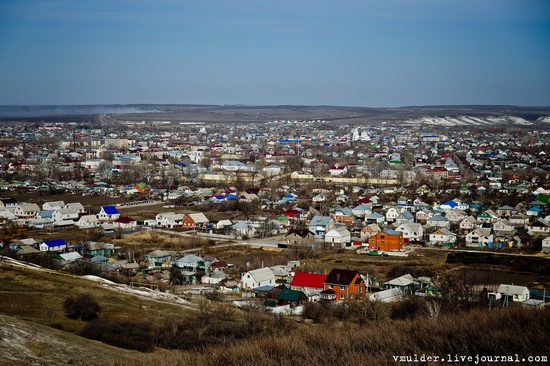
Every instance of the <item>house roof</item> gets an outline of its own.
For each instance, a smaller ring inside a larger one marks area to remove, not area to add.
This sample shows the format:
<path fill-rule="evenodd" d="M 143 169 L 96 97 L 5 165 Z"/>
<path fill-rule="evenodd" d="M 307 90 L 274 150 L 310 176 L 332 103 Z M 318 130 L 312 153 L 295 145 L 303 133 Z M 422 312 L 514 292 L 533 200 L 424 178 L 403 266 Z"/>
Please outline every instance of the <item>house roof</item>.
<path fill-rule="evenodd" d="M 64 260 L 68 261 L 80 259 L 83 257 L 77 252 L 68 252 L 70 253 L 65 253 L 58 255 Z"/>
<path fill-rule="evenodd" d="M 208 218 L 202 213 L 193 213 L 187 215 L 196 223 L 200 223 L 209 222 Z"/>
<path fill-rule="evenodd" d="M 284 288 L 279 295 L 278 299 L 284 301 L 297 302 L 301 299 L 300 298 L 305 296 L 303 292 L 286 288 Z"/>
<path fill-rule="evenodd" d="M 49 247 L 55 247 L 64 245 L 68 245 L 67 244 L 64 239 L 54 239 L 50 240 L 47 240 L 43 243 Z"/>
<path fill-rule="evenodd" d="M 356 271 L 343 269 L 333 269 L 329 274 L 324 282 L 325 284 L 350 285 L 355 278 L 355 277 L 360 274 Z"/>
<path fill-rule="evenodd" d="M 405 275 L 404 275 L 386 282 L 385 281 L 385 285 L 397 286 L 402 287 L 417 283 L 414 279 L 412 275 L 408 274 L 407 274 Z"/>
<path fill-rule="evenodd" d="M 206 261 L 202 258 L 198 256 L 191 254 L 189 254 L 181 258 L 176 261 L 178 263 L 184 264 L 185 263 L 193 263 L 202 262 Z"/>
<path fill-rule="evenodd" d="M 313 217 L 310 222 L 310 226 L 327 226 L 331 219 L 331 217 L 327 216 L 321 216 L 317 215 Z"/>
<path fill-rule="evenodd" d="M 523 286 L 500 284 L 497 290 L 497 292 L 504 294 L 511 295 L 522 295 L 526 293 L 528 294 L 529 293 L 529 289 L 527 287 Z"/>
<path fill-rule="evenodd" d="M 147 254 L 146 255 L 146 256 L 151 257 L 167 257 L 171 254 L 165 251 L 159 250 L 155 250 Z"/>
<path fill-rule="evenodd" d="M 114 215 L 119 214 L 119 212 L 116 208 L 115 206 L 102 206 L 103 211 L 108 215 Z"/>
<path fill-rule="evenodd" d="M 248 273 L 252 276 L 255 281 L 255 282 L 259 283 L 265 281 L 275 279 L 275 277 L 272 271 L 269 267 L 263 267 L 265 268 L 261 268 L 249 271 Z"/>
<path fill-rule="evenodd" d="M 403 292 L 398 288 L 390 288 L 392 289 L 383 290 L 375 293 L 369 296 L 369 299 L 376 301 L 389 301 L 395 299 L 399 299 L 403 297 Z"/>
<path fill-rule="evenodd" d="M 291 282 L 291 286 L 299 287 L 316 288 L 321 289 L 324 287 L 324 283 L 328 275 L 321 274 L 317 274 L 302 272 L 296 272 Z"/>
<path fill-rule="evenodd" d="M 119 223 L 128 224 L 134 222 L 136 222 L 137 221 L 129 217 L 121 217 L 114 221 L 115 222 Z"/>
<path fill-rule="evenodd" d="M 309 235 L 315 235 L 308 229 L 305 228 L 301 229 L 293 229 L 289 231 L 286 235 L 287 236 L 294 234 L 301 237 L 301 238 L 305 238 Z"/>

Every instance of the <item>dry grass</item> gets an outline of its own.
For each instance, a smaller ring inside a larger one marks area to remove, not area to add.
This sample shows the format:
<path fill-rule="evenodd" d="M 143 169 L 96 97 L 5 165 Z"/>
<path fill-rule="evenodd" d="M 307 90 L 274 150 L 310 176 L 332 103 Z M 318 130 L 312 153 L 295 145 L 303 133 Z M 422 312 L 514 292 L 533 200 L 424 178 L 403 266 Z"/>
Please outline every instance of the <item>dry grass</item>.
<path fill-rule="evenodd" d="M 374 321 L 362 326 L 346 322 L 317 325 L 304 325 L 288 331 L 286 335 L 276 334 L 264 335 L 228 346 L 218 346 L 209 348 L 204 352 L 188 352 L 176 351 L 145 356 L 143 360 L 137 364 L 143 366 L 186 365 L 191 364 L 201 366 L 230 365 L 242 366 L 265 365 L 323 365 L 380 366 L 396 364 L 392 356 L 399 355 L 425 354 L 442 356 L 447 354 L 470 355 L 550 355 L 550 337 L 547 330 L 550 325 L 550 311 L 535 311 L 523 309 L 508 309 L 489 312 L 478 310 L 467 313 L 445 315 L 435 319 L 421 318 L 413 320 L 389 321 Z M 123 361 L 116 364 L 120 366 L 130 365 Z"/>
<path fill-rule="evenodd" d="M 63 302 L 67 297 L 87 293 L 95 297 L 102 308 L 102 317 L 108 319 L 130 320 L 138 318 L 142 321 L 154 324 L 163 320 L 166 316 L 181 315 L 186 312 L 179 306 L 141 298 L 107 289 L 95 282 L 73 276 L 28 269 L 16 268 L 2 264 L 0 268 L 3 277 L 0 283 L 0 297 L 4 300 L 0 301 L 0 313 L 11 316 L 19 317 L 46 325 L 56 324 L 66 330 L 72 332 L 80 330 L 84 323 L 80 321 L 68 319 L 63 313 Z"/>

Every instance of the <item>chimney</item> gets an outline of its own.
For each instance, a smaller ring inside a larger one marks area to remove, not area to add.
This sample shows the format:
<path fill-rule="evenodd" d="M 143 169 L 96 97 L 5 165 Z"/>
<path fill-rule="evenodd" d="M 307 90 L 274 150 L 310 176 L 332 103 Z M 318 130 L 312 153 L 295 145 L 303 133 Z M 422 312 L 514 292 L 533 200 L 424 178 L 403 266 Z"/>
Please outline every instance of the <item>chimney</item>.
<path fill-rule="evenodd" d="M 340 273 L 337 273 L 336 276 L 337 282 L 341 281 L 340 280 Z"/>

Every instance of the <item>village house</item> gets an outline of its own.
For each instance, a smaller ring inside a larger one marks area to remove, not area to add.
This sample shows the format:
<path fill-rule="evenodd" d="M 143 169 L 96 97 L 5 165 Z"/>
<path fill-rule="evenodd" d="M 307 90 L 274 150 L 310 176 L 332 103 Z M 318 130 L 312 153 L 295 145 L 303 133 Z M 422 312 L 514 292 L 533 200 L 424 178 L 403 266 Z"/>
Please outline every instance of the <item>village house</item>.
<path fill-rule="evenodd" d="M 429 234 L 429 240 L 430 244 L 434 245 L 439 244 L 454 244 L 456 241 L 456 234 L 452 233 L 452 232 L 445 228 L 441 228 Z"/>
<path fill-rule="evenodd" d="M 15 213 L 14 211 L 15 216 L 19 219 L 23 219 L 27 220 L 29 219 L 36 218 L 37 216 L 40 211 L 40 207 L 36 204 L 32 203 L 20 203 L 15 209 Z"/>
<path fill-rule="evenodd" d="M 391 223 L 395 221 L 399 216 L 401 213 L 401 209 L 396 207 L 391 207 L 389 208 L 388 208 L 385 214 L 385 218 L 387 222 Z"/>
<path fill-rule="evenodd" d="M 362 241 L 366 241 L 370 238 L 377 234 L 378 232 L 382 231 L 379 225 L 374 223 L 375 224 L 371 224 L 364 226 L 361 230 L 360 237 Z"/>
<path fill-rule="evenodd" d="M 383 224 L 385 219 L 385 216 L 377 212 L 374 212 L 365 216 L 365 223 L 370 224 L 374 223 L 377 224 Z"/>
<path fill-rule="evenodd" d="M 485 247 L 493 244 L 494 239 L 491 228 L 478 228 L 467 234 L 465 239 L 466 243 L 466 246 L 471 247 Z"/>
<path fill-rule="evenodd" d="M 506 297 L 510 298 L 514 302 L 523 302 L 529 300 L 530 296 L 529 289 L 524 286 L 511 285 L 505 284 L 500 284 L 496 292 L 500 294 L 502 298 Z"/>
<path fill-rule="evenodd" d="M 67 249 L 68 245 L 63 239 L 53 239 L 51 240 L 47 240 L 40 244 L 39 246 L 39 250 L 44 252 L 58 252 L 63 251 Z"/>
<path fill-rule="evenodd" d="M 243 289 L 247 290 L 251 290 L 258 287 L 267 286 L 276 286 L 275 276 L 270 268 L 266 267 L 257 269 L 246 272 L 241 275 L 240 286 Z"/>
<path fill-rule="evenodd" d="M 308 300 L 307 296 L 301 291 L 297 290 L 290 289 L 285 287 L 282 290 L 279 295 L 277 304 L 278 306 L 289 305 L 293 307 L 299 306 L 305 304 Z"/>
<path fill-rule="evenodd" d="M 113 226 L 117 229 L 126 230 L 131 230 L 135 229 L 139 226 L 138 225 L 137 221 L 129 217 L 119 217 L 119 218 L 115 220 L 112 222 Z"/>
<path fill-rule="evenodd" d="M 42 210 L 46 211 L 49 210 L 59 210 L 64 208 L 65 204 L 63 201 L 48 201 L 50 202 L 45 202 L 42 206 Z"/>
<path fill-rule="evenodd" d="M 353 215 L 353 214 L 352 210 L 346 207 L 342 207 L 344 208 L 335 208 L 332 217 L 337 223 L 340 223 L 345 225 L 348 226 L 352 225 L 355 219 Z"/>
<path fill-rule="evenodd" d="M 120 213 L 119 212 L 115 206 L 102 206 L 98 215 L 97 216 L 99 221 L 113 221 L 119 218 L 120 217 Z"/>
<path fill-rule="evenodd" d="M 395 230 L 403 233 L 404 244 L 410 241 L 419 241 L 423 240 L 424 236 L 424 229 L 422 225 L 418 223 L 403 223 L 397 226 Z"/>
<path fill-rule="evenodd" d="M 473 216 L 469 216 L 460 221 L 459 225 L 459 229 L 463 230 L 464 231 L 470 231 L 476 228 L 479 223 L 477 221 Z"/>
<path fill-rule="evenodd" d="M 333 269 L 328 275 L 324 282 L 324 289 L 320 294 L 321 300 L 338 301 L 343 301 L 343 302 L 355 300 L 361 300 L 365 298 L 366 294 L 366 285 L 361 275 L 356 271 L 344 269 Z"/>
<path fill-rule="evenodd" d="M 363 218 L 367 215 L 372 213 L 372 206 L 365 204 L 360 204 L 353 208 L 352 207 L 352 212 L 353 216 L 361 218 Z"/>
<path fill-rule="evenodd" d="M 325 236 L 325 233 L 335 228 L 336 223 L 333 218 L 328 216 L 324 216 L 316 215 L 310 220 L 309 224 L 308 229 L 316 235 Z"/>
<path fill-rule="evenodd" d="M 550 253 L 550 236 L 545 238 L 542 241 L 542 249 L 541 251 L 546 254 Z"/>
<path fill-rule="evenodd" d="M 528 234 L 532 236 L 545 236 L 549 234 L 550 234 L 550 222 L 547 221 L 539 218 L 531 224 L 527 224 L 526 227 Z"/>
<path fill-rule="evenodd" d="M 100 221 L 98 219 L 96 215 L 84 215 L 79 218 L 79 220 L 74 224 L 77 226 L 82 229 L 98 227 L 100 225 Z"/>
<path fill-rule="evenodd" d="M 324 288 L 324 282 L 328 275 L 300 272 L 296 272 L 293 277 L 290 283 L 291 289 L 301 291 L 307 296 L 309 302 L 315 302 L 320 300 L 320 293 Z"/>
<path fill-rule="evenodd" d="M 313 247 L 315 242 L 315 236 L 310 230 L 303 228 L 305 229 L 293 229 L 288 232 L 285 236 L 288 245 L 295 247 Z"/>
<path fill-rule="evenodd" d="M 451 223 L 448 219 L 443 216 L 439 215 L 434 215 L 426 220 L 426 224 L 433 227 L 442 228 L 450 228 Z"/>
<path fill-rule="evenodd" d="M 194 213 L 186 215 L 182 221 L 182 227 L 185 228 L 189 229 L 204 228 L 209 225 L 209 221 L 206 216 L 202 213 Z"/>
<path fill-rule="evenodd" d="M 386 251 L 399 251 L 403 249 L 404 242 L 403 233 L 399 231 L 387 229 L 378 233 L 374 236 L 369 239 L 369 247 L 371 250 Z"/>
<path fill-rule="evenodd" d="M 60 221 L 74 221 L 79 219 L 79 215 L 78 211 L 71 209 L 67 209 L 61 208 L 63 209 L 58 209 L 53 211 L 52 215 L 52 219 L 57 222 Z"/>
<path fill-rule="evenodd" d="M 209 264 L 204 258 L 197 256 L 193 254 L 189 254 L 175 261 L 175 265 L 180 269 L 193 273 L 200 271 L 205 272 Z"/>
<path fill-rule="evenodd" d="M 333 248 L 343 248 L 351 242 L 351 233 L 344 227 L 337 227 L 329 231 L 325 235 L 325 246 Z"/>
<path fill-rule="evenodd" d="M 86 210 L 83 205 L 79 202 L 72 202 L 74 203 L 69 203 L 65 204 L 64 209 L 69 209 L 76 210 L 79 214 L 83 214 L 87 211 Z"/>
<path fill-rule="evenodd" d="M 420 283 L 410 274 L 406 274 L 399 277 L 393 279 L 384 283 L 383 285 L 385 289 L 399 289 L 402 294 L 407 294 L 411 295 L 414 294 L 416 289 L 420 287 Z"/>
<path fill-rule="evenodd" d="M 404 211 L 399 214 L 399 215 L 395 220 L 395 224 L 399 225 L 402 224 L 414 223 L 415 221 L 415 216 L 409 211 Z"/>
<path fill-rule="evenodd" d="M 164 228 L 170 228 L 181 227 L 183 220 L 185 216 L 184 214 L 178 214 L 174 212 L 167 212 L 163 213 L 158 213 L 155 218 L 156 226 Z"/>
<path fill-rule="evenodd" d="M 149 265 L 150 268 L 159 267 L 164 267 L 168 265 L 172 260 L 172 255 L 169 253 L 165 251 L 159 250 L 155 250 L 151 252 L 146 254 L 145 255 L 145 259 Z"/>

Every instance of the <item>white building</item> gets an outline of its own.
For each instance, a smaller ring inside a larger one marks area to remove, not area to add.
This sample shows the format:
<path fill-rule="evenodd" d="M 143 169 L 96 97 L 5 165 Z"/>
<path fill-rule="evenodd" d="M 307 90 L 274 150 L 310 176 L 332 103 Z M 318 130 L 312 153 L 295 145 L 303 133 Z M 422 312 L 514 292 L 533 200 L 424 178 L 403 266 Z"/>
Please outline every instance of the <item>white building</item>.
<path fill-rule="evenodd" d="M 275 286 L 275 275 L 269 267 L 265 267 L 259 269 L 253 270 L 246 272 L 241 275 L 240 286 L 243 289 L 252 289 L 263 286 Z"/>

